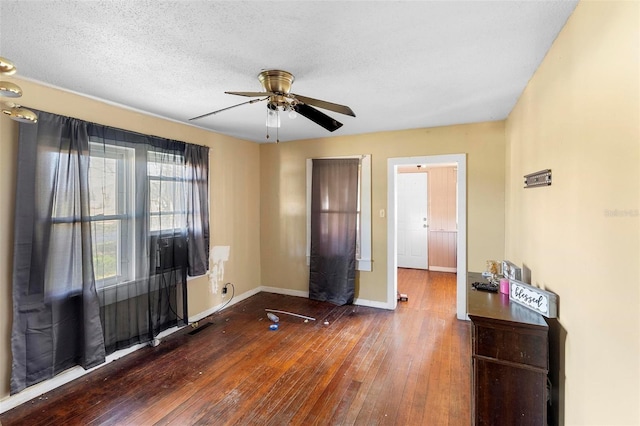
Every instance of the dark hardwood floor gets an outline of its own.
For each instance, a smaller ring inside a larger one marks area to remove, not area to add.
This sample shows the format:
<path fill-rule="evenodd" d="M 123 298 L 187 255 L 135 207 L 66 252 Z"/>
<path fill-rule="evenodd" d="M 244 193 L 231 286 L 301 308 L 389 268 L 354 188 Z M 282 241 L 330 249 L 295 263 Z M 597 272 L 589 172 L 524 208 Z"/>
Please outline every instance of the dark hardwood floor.
<path fill-rule="evenodd" d="M 470 425 L 470 324 L 455 318 L 455 274 L 400 269 L 398 290 L 409 295 L 409 302 L 400 302 L 395 312 L 353 305 L 340 307 L 297 297 L 260 293 L 200 322 L 200 329 L 186 328 L 165 339 L 159 346 L 142 349 L 1 415 L 2 426 L 21 425 L 219 425 L 228 424 L 251 425 L 352 425 Z M 305 323 L 302 319 L 280 314 L 280 329 L 271 332 L 264 308 L 300 313 L 318 319 Z"/>

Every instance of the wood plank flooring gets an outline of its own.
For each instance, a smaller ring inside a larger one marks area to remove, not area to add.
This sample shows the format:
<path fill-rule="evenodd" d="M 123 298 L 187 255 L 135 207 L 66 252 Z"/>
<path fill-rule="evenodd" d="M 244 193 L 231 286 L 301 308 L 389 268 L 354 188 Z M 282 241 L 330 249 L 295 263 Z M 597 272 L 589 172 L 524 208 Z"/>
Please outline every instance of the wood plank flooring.
<path fill-rule="evenodd" d="M 408 302 L 399 302 L 396 312 L 352 305 L 340 307 L 302 298 L 266 293 L 260 293 L 200 322 L 200 327 L 212 323 L 196 333 L 189 327 L 171 335 L 158 346 L 141 349 L 85 376 L 0 415 L 2 425 L 336 425 L 470 425 L 470 325 L 455 318 L 455 274 L 405 269 L 399 269 L 399 290 L 409 296 Z M 280 314 L 280 329 L 271 332 L 264 308 L 300 313 L 318 319 L 304 323 L 302 319 Z"/>

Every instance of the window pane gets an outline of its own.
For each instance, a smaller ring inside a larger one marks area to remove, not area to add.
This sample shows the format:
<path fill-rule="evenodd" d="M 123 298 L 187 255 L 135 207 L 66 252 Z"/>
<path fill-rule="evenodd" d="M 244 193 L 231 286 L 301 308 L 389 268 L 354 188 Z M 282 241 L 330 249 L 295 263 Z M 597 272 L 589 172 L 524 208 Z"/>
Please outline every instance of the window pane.
<path fill-rule="evenodd" d="M 118 181 L 120 177 L 118 173 L 118 160 L 113 158 L 108 158 L 91 156 L 89 170 L 90 200 L 90 212 L 91 216 L 102 215 L 114 215 L 119 213 L 118 208 Z"/>
<path fill-rule="evenodd" d="M 161 230 L 161 225 L 160 216 L 158 215 L 152 215 L 150 218 L 150 229 L 152 232 L 156 232 Z"/>
<path fill-rule="evenodd" d="M 185 207 L 184 190 L 184 186 L 183 182 L 171 182 L 163 181 L 161 185 L 160 208 L 160 212 L 166 212 L 183 211 Z"/>
<path fill-rule="evenodd" d="M 150 210 L 155 213 L 160 212 L 168 212 L 183 211 L 185 207 L 184 188 L 184 183 L 182 182 L 159 180 L 151 180 L 149 188 L 150 190 Z"/>
<path fill-rule="evenodd" d="M 177 165 L 173 163 L 163 163 L 161 167 L 161 176 L 168 177 L 176 177 L 178 176 L 178 172 Z"/>
<path fill-rule="evenodd" d="M 182 178 L 184 174 L 184 170 L 183 157 L 171 154 L 164 154 L 156 152 L 153 152 L 148 155 L 149 160 L 147 164 L 147 175 L 150 176 L 172 178 Z"/>
<path fill-rule="evenodd" d="M 152 214 L 150 220 L 150 230 L 153 232 L 174 230 L 184 228 L 186 227 L 186 214 L 182 213 L 171 213 L 167 214 Z"/>
<path fill-rule="evenodd" d="M 161 183 L 159 180 L 150 180 L 149 184 L 150 206 L 150 212 L 156 213 L 160 211 L 160 205 Z"/>
<path fill-rule="evenodd" d="M 98 221 L 92 222 L 92 241 L 94 269 L 94 273 L 96 281 L 104 280 L 110 278 L 114 278 L 119 275 L 120 255 L 119 247 L 121 220 L 110 220 L 108 221 Z"/>
<path fill-rule="evenodd" d="M 151 231 L 169 231 L 180 228 L 186 227 L 186 215 L 185 182 L 181 179 L 168 177 L 164 175 L 160 177 L 149 177 L 150 210 L 151 214 L 150 227 Z M 163 173 L 167 171 L 163 165 L 159 170 Z"/>
<path fill-rule="evenodd" d="M 181 164 L 173 161 L 167 163 L 153 162 L 148 162 L 147 167 L 147 175 L 155 177 L 162 177 L 171 178 L 182 177 L 182 171 Z"/>
<path fill-rule="evenodd" d="M 160 176 L 161 172 L 161 165 L 160 163 L 152 162 L 148 162 L 147 165 L 147 172 L 148 176 Z"/>

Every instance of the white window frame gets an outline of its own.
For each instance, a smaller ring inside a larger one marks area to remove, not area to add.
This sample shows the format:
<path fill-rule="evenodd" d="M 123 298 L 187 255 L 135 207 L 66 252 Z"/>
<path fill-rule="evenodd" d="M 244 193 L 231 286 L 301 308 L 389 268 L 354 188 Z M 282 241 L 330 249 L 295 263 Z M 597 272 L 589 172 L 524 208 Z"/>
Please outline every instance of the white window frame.
<path fill-rule="evenodd" d="M 118 203 L 122 205 L 122 209 L 119 214 L 107 216 L 101 215 L 91 216 L 91 222 L 114 220 L 120 220 L 121 228 L 117 243 L 118 259 L 117 276 L 104 279 L 96 279 L 96 287 L 103 288 L 113 286 L 120 282 L 126 282 L 133 281 L 136 273 L 133 255 L 136 249 L 133 229 L 134 225 L 132 218 L 135 212 L 135 191 L 134 150 L 130 148 L 90 141 L 89 146 L 90 157 L 114 159 L 118 161 L 119 195 Z M 125 225 L 130 228 L 125 230 Z"/>
<path fill-rule="evenodd" d="M 340 156 L 315 158 L 318 159 L 351 159 L 355 158 L 360 160 L 360 177 L 359 181 L 360 193 L 360 253 L 356 260 L 356 269 L 360 271 L 372 271 L 371 246 L 371 221 L 372 217 L 371 206 L 371 154 L 365 155 Z M 306 259 L 307 265 L 310 265 L 311 238 L 311 197 L 312 179 L 313 157 L 306 160 Z"/>

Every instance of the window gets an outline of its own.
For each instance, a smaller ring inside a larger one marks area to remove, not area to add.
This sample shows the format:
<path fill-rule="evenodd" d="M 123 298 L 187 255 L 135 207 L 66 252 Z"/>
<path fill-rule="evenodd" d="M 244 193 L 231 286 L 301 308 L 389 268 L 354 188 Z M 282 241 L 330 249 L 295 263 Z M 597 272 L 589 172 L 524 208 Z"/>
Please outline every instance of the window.
<path fill-rule="evenodd" d="M 89 177 L 90 210 L 92 238 L 93 266 L 97 288 L 102 288 L 134 281 L 140 265 L 136 265 L 136 252 L 141 241 L 135 238 L 137 226 L 141 226 L 140 214 L 136 214 L 136 203 L 140 212 L 139 204 L 144 201 L 140 200 L 136 190 L 142 182 L 136 182 L 136 178 L 145 180 L 148 187 L 148 227 L 150 236 L 172 237 L 186 228 L 186 214 L 185 165 L 183 156 L 153 151 L 147 153 L 147 161 L 135 162 L 135 148 L 93 142 L 90 142 Z"/>
<path fill-rule="evenodd" d="M 131 254 L 135 251 L 135 242 L 133 238 L 134 214 L 134 149 L 129 148 L 90 142 L 89 177 L 89 188 L 93 259 L 96 284 L 101 287 L 132 280 L 135 272 Z"/>
<path fill-rule="evenodd" d="M 148 157 L 147 168 L 147 173 L 149 184 L 150 206 L 150 231 L 163 234 L 173 234 L 175 231 L 186 227 L 186 208 L 185 173 L 184 158 L 176 155 L 151 152 Z"/>
<path fill-rule="evenodd" d="M 20 127 L 16 193 L 16 212 L 14 234 L 14 280 L 14 326 L 12 338 L 14 359 L 20 360 L 12 375 L 12 392 L 16 392 L 77 364 L 87 369 L 104 362 L 106 354 L 151 340 L 164 330 L 187 323 L 188 311 L 187 276 L 203 275 L 208 269 L 209 228 L 208 195 L 209 147 L 119 129 L 40 111 L 37 124 Z M 152 204 L 157 221 L 152 225 Z M 188 202 L 182 199 L 180 190 L 186 193 Z M 170 194 L 178 194 L 177 200 L 171 200 Z"/>
<path fill-rule="evenodd" d="M 360 159 L 359 171 L 358 194 L 358 207 L 357 226 L 356 249 L 356 269 L 363 271 L 371 271 L 372 264 L 371 257 L 371 155 L 356 156 L 330 157 L 331 158 L 356 158 Z M 312 159 L 307 159 L 307 204 L 306 208 L 307 214 L 307 235 L 306 252 L 307 264 L 310 263 L 311 231 L 311 189 L 312 171 L 313 163 Z"/>

